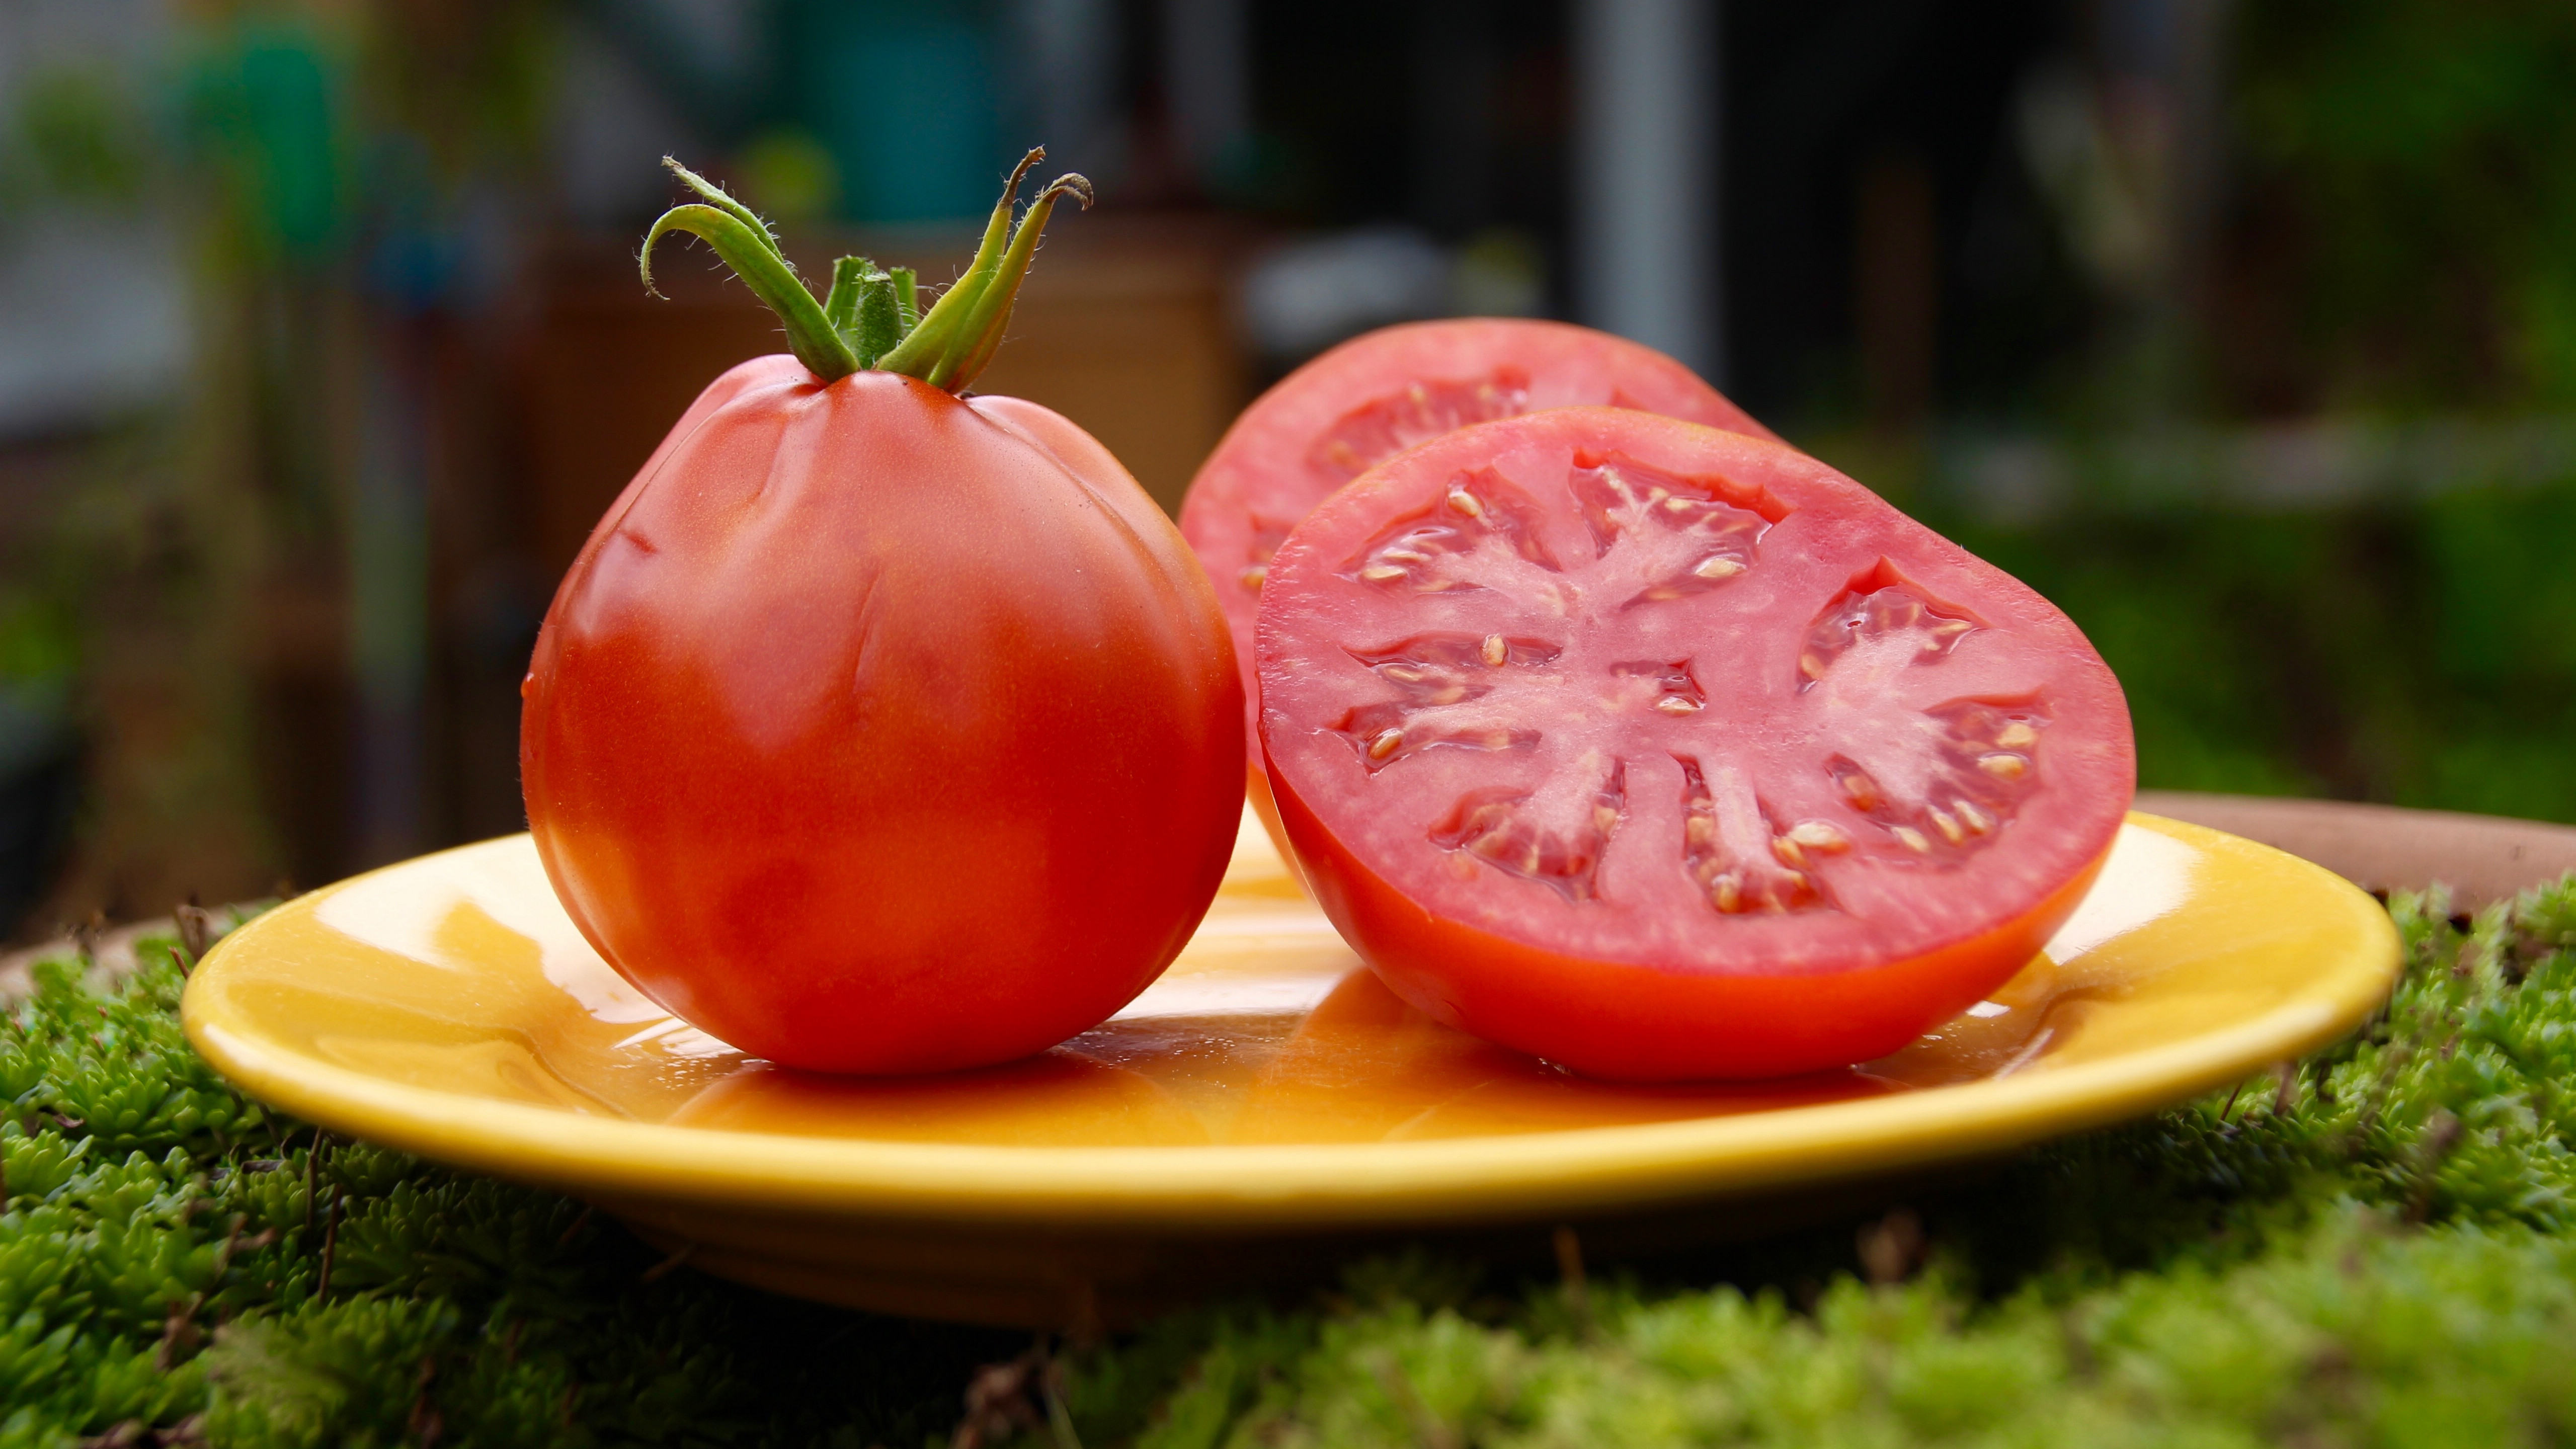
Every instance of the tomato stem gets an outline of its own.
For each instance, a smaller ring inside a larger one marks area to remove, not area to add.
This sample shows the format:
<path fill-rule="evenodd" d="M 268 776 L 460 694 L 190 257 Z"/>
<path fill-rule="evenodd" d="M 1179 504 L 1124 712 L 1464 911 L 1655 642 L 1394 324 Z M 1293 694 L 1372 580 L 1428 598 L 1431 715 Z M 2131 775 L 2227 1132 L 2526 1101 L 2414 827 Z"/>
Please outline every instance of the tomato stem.
<path fill-rule="evenodd" d="M 859 297 L 872 263 L 865 257 L 850 255 L 835 260 L 831 287 L 824 301 L 824 312 L 831 326 L 846 339 L 855 330 Z"/>
<path fill-rule="evenodd" d="M 844 342 L 852 348 L 861 369 L 873 367 L 877 359 L 893 348 L 906 331 L 896 277 L 862 256 L 844 256 L 835 262 L 833 285 L 824 305 L 825 315 Z"/>
<path fill-rule="evenodd" d="M 660 296 L 653 284 L 650 261 L 654 245 L 667 233 L 678 230 L 699 237 L 782 319 L 792 352 L 819 378 L 829 383 L 864 365 L 786 259 L 769 227 L 751 210 L 669 156 L 663 165 L 706 200 L 670 209 L 651 226 L 639 255 L 639 270 L 649 294 Z"/>
<path fill-rule="evenodd" d="M 954 393 L 965 390 L 997 349 L 1038 240 L 1058 198 L 1071 195 L 1086 210 L 1094 199 L 1090 183 L 1077 173 L 1066 173 L 1043 188 L 1013 228 L 1013 210 L 1019 185 L 1045 153 L 1042 147 L 1029 150 L 1014 171 L 987 224 L 980 247 L 964 275 L 951 285 L 894 349 L 875 364 L 880 368 L 916 377 Z"/>
<path fill-rule="evenodd" d="M 652 225 L 638 258 L 647 292 L 656 295 L 649 262 L 654 244 L 676 230 L 700 237 L 782 319 L 792 353 L 826 384 L 865 368 L 904 373 L 954 393 L 967 389 L 998 348 L 1038 242 L 1057 199 L 1071 195 L 1084 210 L 1094 202 L 1091 184 L 1077 173 L 1067 173 L 1044 186 L 1013 225 L 1016 196 L 1030 169 L 1046 155 L 1042 147 L 1029 150 L 1010 176 L 967 271 L 925 312 L 920 307 L 917 274 L 910 268 L 881 269 L 867 257 L 845 256 L 835 262 L 829 295 L 819 304 L 788 261 L 770 228 L 756 213 L 669 156 L 663 164 L 704 200 L 672 208 Z"/>
<path fill-rule="evenodd" d="M 968 345 L 945 377 L 934 377 L 933 381 L 954 391 L 962 391 L 982 372 L 1002 340 L 1021 285 L 1057 199 L 1070 194 L 1087 210 L 1094 196 L 1087 179 L 1069 172 L 1040 191 L 1022 218 L 994 278 L 976 300 L 960 336 Z"/>
<path fill-rule="evenodd" d="M 908 267 L 889 268 L 895 290 L 901 333 L 908 334 L 920 321 L 917 271 Z"/>

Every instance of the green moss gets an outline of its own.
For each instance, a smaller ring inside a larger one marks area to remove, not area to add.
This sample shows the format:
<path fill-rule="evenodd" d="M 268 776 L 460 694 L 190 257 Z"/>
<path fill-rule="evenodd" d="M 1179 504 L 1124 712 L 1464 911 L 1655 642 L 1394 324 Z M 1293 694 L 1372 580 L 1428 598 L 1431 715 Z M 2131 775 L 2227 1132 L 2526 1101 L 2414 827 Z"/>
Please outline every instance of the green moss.
<path fill-rule="evenodd" d="M 1866 1283 L 1855 1238 L 1899 1231 L 1891 1222 L 1828 1222 L 1573 1291 L 1421 1252 L 1354 1265 L 1337 1291 L 1304 1305 L 1215 1304 L 1057 1363 L 1059 1428 L 1039 1401 L 1002 1414 L 1046 1442 L 1198 1449 L 1245 1445 L 2397 1445 L 2565 1443 L 2576 1423 L 2576 880 L 2457 925 L 2442 897 L 2395 901 L 2411 966 L 2380 1020 L 2297 1069 L 2121 1128 L 2060 1141 L 1912 1206 L 1929 1264 L 1902 1282 Z M 189 1052 L 175 1024 L 179 973 L 157 948 L 132 982 L 103 993 L 56 964 L 1 1027 L 0 1446 L 70 1446 L 92 1436 L 213 1445 L 902 1445 L 944 1440 L 977 1365 L 1013 1357 L 1025 1340 L 800 1305 L 655 1265 L 655 1255 L 571 1201 L 317 1136 L 233 1094 Z"/>
<path fill-rule="evenodd" d="M 0 1446 L 68 1446 L 100 1434 L 213 1445 L 691 1445 L 918 1442 L 955 1421 L 960 1387 L 976 1364 L 1017 1350 L 1020 1338 L 884 1320 L 776 1299 L 688 1273 L 652 1274 L 657 1256 L 569 1199 L 441 1170 L 377 1148 L 322 1139 L 231 1092 L 186 1046 L 175 1017 L 181 979 L 164 946 L 153 946 L 140 973 L 116 990 L 93 990 L 68 961 L 38 967 L 35 992 L 0 1024 L 0 1166 L 6 1166 L 0 1265 Z"/>

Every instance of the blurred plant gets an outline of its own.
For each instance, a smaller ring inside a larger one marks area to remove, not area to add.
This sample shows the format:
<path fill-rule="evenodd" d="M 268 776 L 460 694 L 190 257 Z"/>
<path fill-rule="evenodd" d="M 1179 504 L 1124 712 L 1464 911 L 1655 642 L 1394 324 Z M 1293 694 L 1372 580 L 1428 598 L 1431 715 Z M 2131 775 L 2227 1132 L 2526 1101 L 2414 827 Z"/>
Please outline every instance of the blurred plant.
<path fill-rule="evenodd" d="M 307 263 L 323 259 L 341 235 L 346 215 L 346 156 L 335 48 L 316 26 L 289 13 L 205 28 L 184 85 L 184 107 L 196 153 L 215 164 L 208 173 L 235 241 L 254 265 L 275 260 Z"/>
<path fill-rule="evenodd" d="M 2329 405 L 2576 407 L 2576 107 L 2568 103 L 2567 78 L 2576 72 L 2576 9 L 2558 0 L 2263 0 L 2240 7 L 2238 116 L 2247 171 L 2240 188 L 2256 218 L 2297 237 L 2272 267 L 2295 300 L 2297 329 Z"/>
<path fill-rule="evenodd" d="M 56 684 L 72 675 L 79 658 L 77 621 L 62 599 L 15 582 L 0 589 L 0 687 L 27 687 Z"/>
<path fill-rule="evenodd" d="M 467 4 L 287 2 L 199 6 L 188 18 L 179 111 L 188 119 L 202 350 L 189 444 L 194 536 L 210 577 L 205 649 L 226 659 L 232 699 L 205 712 L 242 719 L 263 813 L 280 827 L 284 869 L 311 880 L 428 843 L 437 627 L 437 557 L 458 545 L 455 517 L 487 518 L 492 419 L 503 415 L 505 308 L 545 188 L 540 177 L 560 6 L 543 0 Z"/>
<path fill-rule="evenodd" d="M 2257 511 L 2224 503 L 2199 507 L 2117 507 L 2094 497 L 2042 522 L 2004 525 L 1957 513 L 1954 500 L 1935 495 L 1926 504 L 1955 538 L 2025 580 L 2070 613 L 2112 665 L 2127 690 L 2138 734 L 2142 787 L 2323 795 L 2576 822 L 2576 632 L 2576 572 L 2567 566 L 2566 540 L 2576 537 L 2576 477 L 2546 487 L 2464 489 L 2417 501 L 2378 499 L 2296 511 Z"/>
<path fill-rule="evenodd" d="M 153 141 L 143 109 L 118 73 L 98 65 L 58 64 L 42 66 L 26 78 L 6 146 L 1 185 L 21 198 L 122 208 L 142 200 L 154 164 Z"/>
<path fill-rule="evenodd" d="M 57 594 L 14 581 L 0 587 L 0 937 L 9 934 L 49 885 L 68 844 L 79 795 L 76 776 L 80 745 L 71 710 L 74 673 L 80 656 L 76 617 Z"/>
<path fill-rule="evenodd" d="M 763 132 L 746 143 L 737 155 L 735 168 L 741 176 L 741 190 L 751 204 L 778 225 L 789 225 L 828 215 L 839 205 L 841 189 L 838 165 L 830 149 L 809 131 L 793 126 L 779 126 Z"/>
<path fill-rule="evenodd" d="M 1538 240 L 1525 231 L 1508 227 L 1488 227 L 1470 236 L 1456 254 L 1450 283 L 1451 305 L 1462 315 L 1501 316 L 1541 316 L 1545 306 L 1546 260 Z"/>
<path fill-rule="evenodd" d="M 557 63 L 555 19 L 563 7 L 552 0 L 486 0 L 482 3 L 376 3 L 359 8 L 363 23 L 354 35 L 359 105 L 365 125 L 414 131 L 430 143 L 443 173 L 450 179 L 480 166 L 532 163 L 545 132 Z"/>

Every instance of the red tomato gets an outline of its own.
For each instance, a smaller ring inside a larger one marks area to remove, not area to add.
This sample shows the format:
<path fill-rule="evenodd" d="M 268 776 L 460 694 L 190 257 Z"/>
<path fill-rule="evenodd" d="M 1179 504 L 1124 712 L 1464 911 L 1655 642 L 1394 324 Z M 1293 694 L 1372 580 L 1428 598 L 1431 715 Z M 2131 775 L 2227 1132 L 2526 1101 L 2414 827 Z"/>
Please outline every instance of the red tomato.
<path fill-rule="evenodd" d="M 2118 682 L 2071 622 L 2028 588 L 1922 527 L 1829 467 L 1777 445 L 1632 411 L 1574 407 L 1467 428 L 1392 459 L 1316 509 L 1272 559 L 1257 627 L 1262 741 L 1284 823 L 1325 911 L 1394 990 L 1436 1019 L 1594 1075 L 1639 1079 L 1773 1075 L 1842 1065 L 1886 1054 L 2000 986 L 2033 956 L 2089 887 L 2134 791 L 2130 725 Z"/>
<path fill-rule="evenodd" d="M 560 899 L 600 953 L 649 997 L 729 1043 L 784 1064 L 827 1071 L 920 1072 L 994 1062 L 1041 1050 L 1104 1019 L 1154 979 L 1185 944 L 1222 878 L 1240 811 L 1241 692 L 1222 616 L 1179 534 L 1103 448 L 1061 417 L 1026 401 L 958 397 L 907 376 L 864 370 L 825 384 L 794 358 L 774 355 L 737 366 L 703 394 L 600 525 L 555 597 L 524 692 L 523 773 L 532 831 Z"/>
<path fill-rule="evenodd" d="M 1291 531 L 1315 506 L 1370 467 L 1409 446 L 1471 424 L 1569 404 L 1601 404 L 1649 411 L 1765 438 L 1775 436 L 1672 358 L 1622 338 L 1562 323 L 1514 319 L 1467 319 L 1393 326 L 1353 339 L 1309 362 L 1267 391 L 1242 414 L 1195 477 L 1180 512 L 1181 529 L 1207 568 L 1228 618 L 1244 674 L 1248 732 L 1256 726 L 1257 686 L 1252 667 L 1253 630 L 1269 561 Z M 1246 756 L 1251 795 L 1277 835 L 1258 751 Z"/>

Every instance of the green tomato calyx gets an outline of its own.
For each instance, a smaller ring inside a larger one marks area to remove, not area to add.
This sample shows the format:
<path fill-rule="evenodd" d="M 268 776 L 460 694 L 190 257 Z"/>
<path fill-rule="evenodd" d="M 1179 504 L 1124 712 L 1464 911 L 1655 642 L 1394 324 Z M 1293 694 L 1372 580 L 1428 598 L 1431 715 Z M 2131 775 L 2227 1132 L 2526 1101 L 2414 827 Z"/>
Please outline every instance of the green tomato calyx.
<path fill-rule="evenodd" d="M 829 294 L 819 304 L 780 247 L 768 223 L 717 186 L 667 156 L 663 165 L 703 200 L 674 207 L 652 224 L 638 258 L 646 290 L 655 296 L 650 258 L 655 244 L 670 231 L 685 232 L 704 240 L 783 322 L 792 353 L 826 384 L 861 370 L 883 370 L 915 377 L 952 393 L 963 392 L 982 371 L 1001 341 L 1038 242 L 1057 199 L 1070 196 L 1086 210 L 1095 198 L 1088 179 L 1070 172 L 1048 183 L 1014 220 L 1016 196 L 1030 169 L 1045 156 L 1043 147 L 1030 150 L 1014 170 L 988 222 L 977 253 L 967 269 L 924 313 L 920 306 L 917 274 L 910 268 L 881 268 L 865 257 L 845 256 L 835 262 Z"/>

